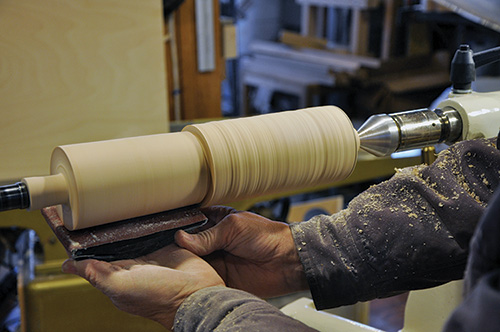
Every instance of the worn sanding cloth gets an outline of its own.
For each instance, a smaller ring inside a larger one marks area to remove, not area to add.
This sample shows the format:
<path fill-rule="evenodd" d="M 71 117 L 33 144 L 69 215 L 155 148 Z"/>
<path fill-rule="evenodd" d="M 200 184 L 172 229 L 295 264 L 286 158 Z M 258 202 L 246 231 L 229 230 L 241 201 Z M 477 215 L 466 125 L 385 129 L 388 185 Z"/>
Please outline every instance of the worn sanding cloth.
<path fill-rule="evenodd" d="M 174 242 L 174 235 L 176 231 L 182 229 L 189 232 L 196 232 L 207 222 L 207 218 L 195 207 L 189 207 L 121 221 L 80 230 L 69 231 L 64 225 L 58 214 L 55 207 L 42 208 L 42 214 L 60 242 L 65 248 L 70 257 L 77 260 L 88 259 L 95 259 L 107 261 L 136 258 L 148 254 Z"/>

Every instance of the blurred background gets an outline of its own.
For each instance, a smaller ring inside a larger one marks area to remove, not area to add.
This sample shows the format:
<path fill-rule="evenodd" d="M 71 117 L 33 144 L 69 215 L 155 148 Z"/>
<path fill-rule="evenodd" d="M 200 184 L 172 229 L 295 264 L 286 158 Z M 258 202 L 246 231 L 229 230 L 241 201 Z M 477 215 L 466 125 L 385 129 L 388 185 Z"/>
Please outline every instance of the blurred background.
<path fill-rule="evenodd" d="M 51 150 L 58 145 L 176 131 L 188 124 L 216 119 L 240 117 L 331 104 L 341 107 L 357 127 L 371 115 L 428 107 L 445 96 L 449 85 L 450 60 L 460 44 L 467 43 L 476 52 L 500 45 L 500 4 L 494 0 L 469 1 L 465 0 L 175 0 L 97 0 L 79 1 L 57 0 L 0 0 L 0 119 L 1 141 L 0 186 L 24 177 L 48 174 Z M 61 274 L 60 267 L 67 255 L 38 212 L 13 211 L 0 214 L 0 331 L 77 331 L 163 331 L 159 325 L 118 311 L 103 295 L 79 278 Z M 332 214 L 340 210 L 358 193 L 392 175 L 395 168 L 422 163 L 421 150 L 409 155 L 375 159 L 361 154 L 357 167 L 350 179 L 301 191 L 233 203 L 235 208 L 251 210 L 273 219 L 288 222 L 306 220 L 318 213 Z M 341 310 L 340 314 L 387 331 L 402 329 L 405 295 L 399 297 Z M 499 63 L 479 68 L 474 91 L 499 90 Z M 293 298 L 271 300 L 277 307 L 289 303 Z"/>

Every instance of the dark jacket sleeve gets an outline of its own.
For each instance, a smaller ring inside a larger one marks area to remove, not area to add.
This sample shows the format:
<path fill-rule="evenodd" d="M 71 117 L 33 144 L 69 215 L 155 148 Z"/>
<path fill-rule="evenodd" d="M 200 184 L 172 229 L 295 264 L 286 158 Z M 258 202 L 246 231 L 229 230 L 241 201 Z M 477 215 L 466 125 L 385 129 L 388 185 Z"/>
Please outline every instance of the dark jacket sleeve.
<path fill-rule="evenodd" d="M 196 332 L 215 331 L 234 332 L 238 331 L 273 332 L 277 331 L 304 332 L 311 332 L 317 330 L 312 329 L 300 322 L 284 314 L 275 307 L 257 297 L 245 292 L 225 287 L 210 287 L 196 292 L 186 299 L 177 312 L 174 324 L 174 331 Z"/>
<path fill-rule="evenodd" d="M 317 308 L 322 309 L 395 294 L 407 290 L 429 287 L 462 277 L 467 259 L 468 244 L 478 220 L 499 183 L 500 153 L 491 141 L 477 140 L 457 144 L 439 156 L 434 164 L 427 167 L 421 166 L 399 170 L 393 178 L 369 189 L 353 200 L 347 209 L 333 216 L 318 216 L 307 222 L 291 225 L 292 232 Z M 308 327 L 284 314 L 264 301 L 248 293 L 224 287 L 213 287 L 198 291 L 186 299 L 178 310 L 174 327 L 174 331 L 314 331 Z"/>
<path fill-rule="evenodd" d="M 409 290 L 431 287 L 452 280 L 462 278 L 467 260 L 469 242 L 477 223 L 499 182 L 500 154 L 492 140 L 479 139 L 456 144 L 439 155 L 437 160 L 430 166 L 419 166 L 400 170 L 389 180 L 370 188 L 351 201 L 348 208 L 332 216 L 318 216 L 306 222 L 295 224 L 291 227 L 298 252 L 317 308 L 322 309 L 393 295 Z"/>
<path fill-rule="evenodd" d="M 444 328 L 445 332 L 469 332 L 480 330 L 484 332 L 495 332 L 500 330 L 500 316 L 499 312 L 500 304 L 500 196 L 500 190 L 497 190 L 494 197 L 482 218 L 471 241 L 469 258 L 465 275 L 465 297 L 463 302 L 452 314 Z"/>

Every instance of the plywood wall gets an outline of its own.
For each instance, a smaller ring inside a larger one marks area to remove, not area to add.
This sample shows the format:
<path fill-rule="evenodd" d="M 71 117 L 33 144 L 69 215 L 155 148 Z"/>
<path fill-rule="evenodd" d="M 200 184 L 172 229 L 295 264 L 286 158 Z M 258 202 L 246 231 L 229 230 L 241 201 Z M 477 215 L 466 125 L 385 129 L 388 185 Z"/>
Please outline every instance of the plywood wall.
<path fill-rule="evenodd" d="M 162 2 L 158 0 L 0 0 L 0 183 L 18 179 L 24 176 L 48 174 L 51 150 L 57 145 L 156 133 L 168 131 L 168 118 L 164 58 Z"/>

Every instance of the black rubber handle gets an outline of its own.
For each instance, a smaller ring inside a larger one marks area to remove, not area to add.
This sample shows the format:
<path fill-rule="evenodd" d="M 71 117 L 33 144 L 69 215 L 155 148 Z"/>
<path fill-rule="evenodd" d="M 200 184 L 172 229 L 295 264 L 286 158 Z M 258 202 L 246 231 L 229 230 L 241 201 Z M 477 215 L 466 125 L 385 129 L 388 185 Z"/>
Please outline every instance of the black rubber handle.
<path fill-rule="evenodd" d="M 478 68 L 484 65 L 485 65 L 496 62 L 496 61 L 500 61 L 500 47 L 497 47 L 490 49 L 480 52 L 474 54 L 473 57 L 475 63 L 475 67 Z"/>
<path fill-rule="evenodd" d="M 28 208 L 30 204 L 29 200 L 29 196 L 27 187 L 23 182 L 19 182 L 11 185 L 0 186 L 0 211 L 5 211 L 15 209 L 24 209 Z"/>
<path fill-rule="evenodd" d="M 470 49 L 469 45 L 464 44 L 456 51 L 451 64 L 450 79 L 452 83 L 454 92 L 459 93 L 471 93 L 471 84 L 476 78 L 476 68 L 498 61 L 500 61 L 500 47 L 489 49 L 481 52 L 475 53 Z"/>

